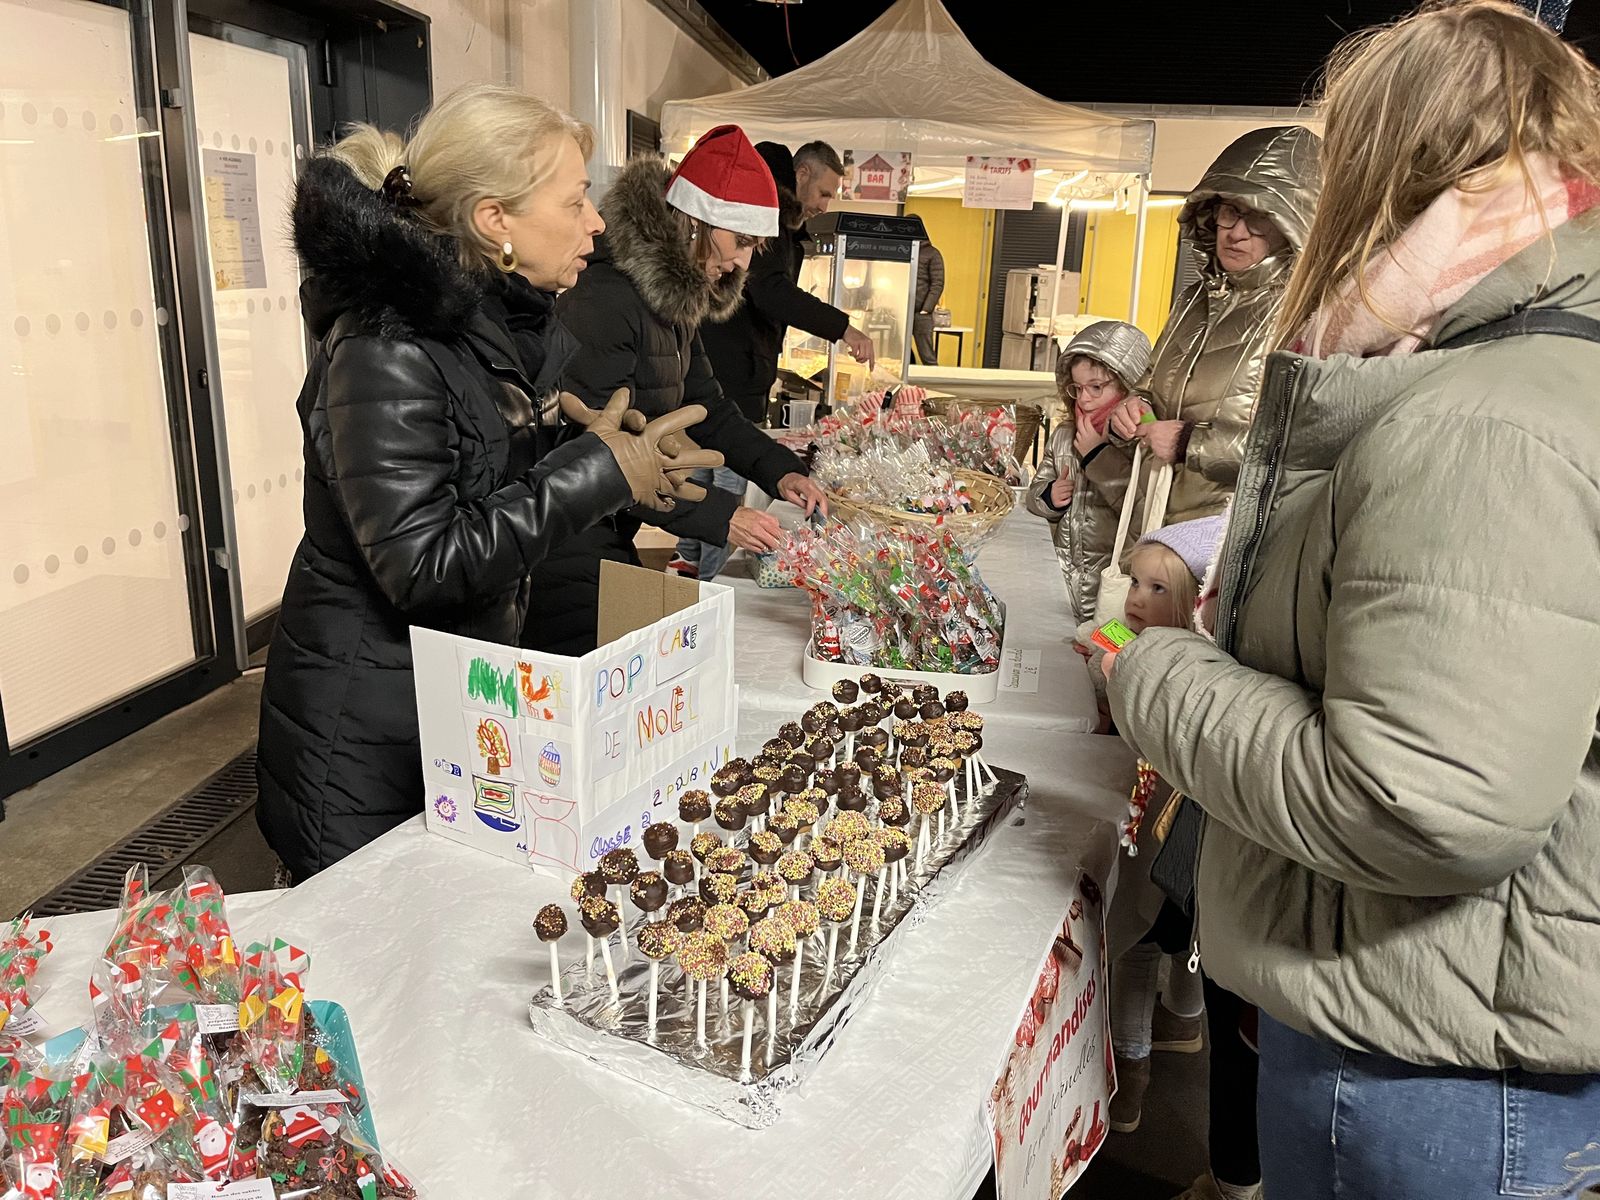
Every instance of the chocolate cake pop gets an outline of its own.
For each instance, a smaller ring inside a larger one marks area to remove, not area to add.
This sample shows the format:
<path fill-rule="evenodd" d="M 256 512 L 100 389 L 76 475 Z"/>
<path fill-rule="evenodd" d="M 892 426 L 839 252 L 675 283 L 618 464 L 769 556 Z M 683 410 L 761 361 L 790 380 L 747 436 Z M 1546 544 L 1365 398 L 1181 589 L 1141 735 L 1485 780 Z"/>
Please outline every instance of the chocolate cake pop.
<path fill-rule="evenodd" d="M 685 935 L 668 919 L 643 923 L 635 935 L 638 948 L 645 958 L 657 962 L 667 959 L 677 952 Z"/>
<path fill-rule="evenodd" d="M 667 821 L 661 821 L 648 826 L 644 831 L 642 841 L 647 854 L 653 860 L 659 862 L 679 846 L 679 831 L 675 825 Z"/>
<path fill-rule="evenodd" d="M 789 799 L 785 806 L 784 813 L 796 823 L 798 829 L 803 830 L 814 825 L 820 816 L 819 808 L 814 802 L 804 799 L 797 795 Z"/>
<path fill-rule="evenodd" d="M 657 871 L 648 871 L 640 874 L 630 885 L 630 895 L 633 902 L 642 912 L 653 913 L 665 906 L 668 898 L 669 887 L 665 878 Z"/>
<path fill-rule="evenodd" d="M 925 766 L 928 761 L 928 751 L 926 746 L 922 745 L 907 744 L 903 747 L 900 757 L 901 765 L 907 767 L 918 767 Z"/>
<path fill-rule="evenodd" d="M 740 999 L 752 1002 L 765 999 L 772 987 L 774 973 L 772 963 L 763 955 L 753 952 L 746 952 L 734 958 L 728 966 L 728 976 L 731 989 Z"/>
<path fill-rule="evenodd" d="M 662 860 L 662 871 L 669 884 L 676 886 L 683 886 L 693 881 L 695 877 L 694 857 L 689 850 L 677 849 L 668 853 Z"/>
<path fill-rule="evenodd" d="M 836 805 L 841 812 L 853 811 L 858 812 L 863 812 L 870 806 L 870 798 L 857 785 L 845 790 L 841 790 L 836 799 Z"/>
<path fill-rule="evenodd" d="M 958 690 L 949 692 L 944 699 L 944 707 L 948 713 L 959 713 L 967 711 L 970 702 L 966 692 Z"/>
<path fill-rule="evenodd" d="M 793 763 L 789 763 L 781 770 L 779 784 L 786 793 L 793 794 L 803 790 L 807 785 L 807 775 L 800 765 Z"/>
<path fill-rule="evenodd" d="M 731 903 L 719 903 L 708 907 L 703 924 L 704 930 L 726 942 L 732 942 L 744 936 L 748 932 L 750 923 L 747 914 L 738 905 Z"/>
<path fill-rule="evenodd" d="M 869 695 L 876 694 L 882 691 L 882 681 L 876 674 L 868 673 L 862 675 L 859 680 L 860 691 Z"/>
<path fill-rule="evenodd" d="M 792 748 L 802 746 L 806 740 L 806 734 L 801 724 L 794 722 L 788 722 L 779 729 L 778 736 Z"/>
<path fill-rule="evenodd" d="M 711 797 L 703 790 L 691 789 L 683 793 L 679 800 L 678 815 L 680 820 L 692 825 L 696 825 L 710 818 L 712 809 Z"/>
<path fill-rule="evenodd" d="M 728 963 L 728 949 L 726 944 L 717 937 L 702 930 L 686 934 L 677 952 L 678 963 L 686 978 L 698 986 L 697 1023 L 697 1045 L 706 1046 L 705 1027 L 706 993 L 708 984 L 722 979 Z"/>
<path fill-rule="evenodd" d="M 856 733 L 862 728 L 862 714 L 859 709 L 851 708 L 843 711 L 839 719 L 839 723 L 842 730 L 847 733 Z"/>
<path fill-rule="evenodd" d="M 537 938 L 548 945 L 552 982 L 552 991 L 555 1004 L 558 1008 L 563 1005 L 560 969 L 557 942 L 567 932 L 568 926 L 566 914 L 558 904 L 547 904 L 538 911 L 533 923 Z"/>
<path fill-rule="evenodd" d="M 848 679 L 841 679 L 834 683 L 831 690 L 831 694 L 834 700 L 842 704 L 854 704 L 858 697 L 860 689 L 856 682 Z"/>
<path fill-rule="evenodd" d="M 836 794 L 838 790 L 838 779 L 836 767 L 821 767 L 814 773 L 812 782 L 814 787 L 821 791 L 825 797 Z"/>
<path fill-rule="evenodd" d="M 607 885 L 599 871 L 590 871 L 579 875 L 573 880 L 569 890 L 572 899 L 580 904 L 588 896 L 606 897 Z"/>
<path fill-rule="evenodd" d="M 708 872 L 700 879 L 699 890 L 700 897 L 708 905 L 731 904 L 738 892 L 738 884 L 735 875 Z"/>
<path fill-rule="evenodd" d="M 836 781 L 841 790 L 847 786 L 858 785 L 862 774 L 862 768 L 853 762 L 840 764 L 835 770 Z"/>
<path fill-rule="evenodd" d="M 836 958 L 838 930 L 841 923 L 850 919 L 854 907 L 856 891 L 853 885 L 842 879 L 828 879 L 818 885 L 815 903 L 821 918 L 829 923 L 828 954 L 824 977 L 825 982 L 831 979 Z"/>
<path fill-rule="evenodd" d="M 818 932 L 820 917 L 816 903 L 808 900 L 790 900 L 779 906 L 774 915 L 790 924 L 798 939 L 806 939 Z"/>
<path fill-rule="evenodd" d="M 915 718 L 918 714 L 918 707 L 910 698 L 902 695 L 895 702 L 892 710 L 895 717 L 901 720 L 909 720 Z"/>
<path fill-rule="evenodd" d="M 695 835 L 691 840 L 690 849 L 694 857 L 703 862 L 709 853 L 722 846 L 722 840 L 716 835 L 708 831 Z"/>
<path fill-rule="evenodd" d="M 923 683 L 914 686 L 911 693 L 913 701 L 920 705 L 930 700 L 937 700 L 939 696 L 938 689 L 931 684 Z"/>
<path fill-rule="evenodd" d="M 737 894 L 734 904 L 745 913 L 751 921 L 760 920 L 773 905 L 772 897 L 764 889 L 745 889 Z"/>
<path fill-rule="evenodd" d="M 883 825 L 892 827 L 901 828 L 909 824 L 910 820 L 910 812 L 902 797 L 892 797 L 880 802 L 877 812 L 878 819 Z"/>
<path fill-rule="evenodd" d="M 736 877 L 743 871 L 747 861 L 747 856 L 744 850 L 736 847 L 724 846 L 711 851 L 704 860 L 704 865 L 709 872 L 732 875 Z"/>
<path fill-rule="evenodd" d="M 707 906 L 704 901 L 694 897 L 683 897 L 669 904 L 667 911 L 667 918 L 682 934 L 702 929 Z"/>
<path fill-rule="evenodd" d="M 812 855 L 817 869 L 825 873 L 837 870 L 842 864 L 842 846 L 827 836 L 812 839 L 808 852 Z"/>
<path fill-rule="evenodd" d="M 762 760 L 753 769 L 753 781 L 759 783 L 769 791 L 780 787 L 783 773 L 783 766 L 775 760 Z"/>
<path fill-rule="evenodd" d="M 580 920 L 589 936 L 598 940 L 600 947 L 613 1004 L 620 1002 L 614 964 L 609 951 L 609 936 L 621 927 L 621 917 L 617 906 L 601 896 L 587 896 L 580 904 Z"/>
<path fill-rule="evenodd" d="M 924 702 L 919 706 L 918 711 L 923 720 L 932 720 L 937 718 L 945 712 L 943 706 L 939 700 L 933 699 Z"/>
<path fill-rule="evenodd" d="M 794 816 L 786 811 L 771 814 L 768 823 L 768 831 L 776 835 L 784 846 L 788 846 L 794 842 L 800 831 L 800 825 Z"/>
<path fill-rule="evenodd" d="M 719 799 L 714 810 L 715 819 L 718 827 L 731 832 L 736 832 L 744 827 L 747 817 L 746 810 L 741 797 L 737 794 Z"/>
<path fill-rule="evenodd" d="M 783 841 L 774 833 L 767 830 L 752 835 L 748 848 L 751 859 L 761 866 L 770 866 L 778 862 L 784 852 Z"/>
<path fill-rule="evenodd" d="M 857 811 L 845 811 L 837 814 L 827 825 L 824 835 L 842 846 L 849 842 L 866 837 L 870 832 L 870 824 L 864 813 Z"/>
<path fill-rule="evenodd" d="M 813 759 L 815 763 L 820 764 L 831 762 L 835 749 L 834 743 L 824 734 L 820 734 L 807 743 L 806 751 Z"/>
<path fill-rule="evenodd" d="M 743 784 L 744 770 L 731 762 L 719 768 L 713 774 L 711 780 L 711 790 L 713 795 L 720 798 L 733 794 Z"/>
<path fill-rule="evenodd" d="M 803 851 L 787 851 L 776 861 L 776 872 L 784 883 L 793 887 L 802 888 L 811 881 L 815 870 L 815 859 L 810 853 Z"/>

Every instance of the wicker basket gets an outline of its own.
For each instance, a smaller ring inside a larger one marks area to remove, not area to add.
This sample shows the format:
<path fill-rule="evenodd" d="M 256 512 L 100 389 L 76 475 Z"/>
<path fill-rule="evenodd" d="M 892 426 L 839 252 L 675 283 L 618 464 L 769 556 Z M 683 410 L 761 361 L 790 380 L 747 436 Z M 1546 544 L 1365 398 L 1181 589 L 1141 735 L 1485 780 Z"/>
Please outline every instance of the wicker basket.
<path fill-rule="evenodd" d="M 934 413 L 952 421 L 960 415 L 961 410 L 971 410 L 983 413 L 999 407 L 1011 407 L 1014 411 L 1016 423 L 1016 438 L 1013 453 L 1019 461 L 1025 461 L 1037 438 L 1042 421 L 1043 409 L 1035 403 L 1024 401 L 1005 401 L 973 400 L 956 397 L 927 399 L 926 405 Z"/>
<path fill-rule="evenodd" d="M 965 485 L 974 505 L 973 511 L 940 514 L 908 512 L 827 492 L 831 512 L 842 521 L 894 528 L 916 528 L 929 529 L 941 521 L 969 551 L 974 551 L 986 541 L 1014 506 L 1013 494 L 1003 481 L 985 473 L 958 468 L 951 471 L 954 478 Z"/>

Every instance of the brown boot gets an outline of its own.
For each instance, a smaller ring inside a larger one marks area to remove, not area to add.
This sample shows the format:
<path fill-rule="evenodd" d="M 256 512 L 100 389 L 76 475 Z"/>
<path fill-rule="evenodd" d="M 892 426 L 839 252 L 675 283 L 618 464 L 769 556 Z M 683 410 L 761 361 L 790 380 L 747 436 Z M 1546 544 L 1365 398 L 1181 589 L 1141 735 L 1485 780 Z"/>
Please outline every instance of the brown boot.
<path fill-rule="evenodd" d="M 1109 1105 L 1109 1122 L 1111 1130 L 1118 1133 L 1131 1133 L 1137 1130 L 1141 1122 L 1142 1102 L 1150 1081 L 1151 1058 L 1130 1059 L 1117 1055 L 1115 1059 L 1117 1090 Z"/>
<path fill-rule="evenodd" d="M 1203 1048 L 1202 1029 L 1202 1013 L 1191 1017 L 1181 1017 L 1174 1014 L 1163 1005 L 1157 1002 L 1152 1019 L 1152 1051 L 1191 1054 L 1199 1052 Z"/>

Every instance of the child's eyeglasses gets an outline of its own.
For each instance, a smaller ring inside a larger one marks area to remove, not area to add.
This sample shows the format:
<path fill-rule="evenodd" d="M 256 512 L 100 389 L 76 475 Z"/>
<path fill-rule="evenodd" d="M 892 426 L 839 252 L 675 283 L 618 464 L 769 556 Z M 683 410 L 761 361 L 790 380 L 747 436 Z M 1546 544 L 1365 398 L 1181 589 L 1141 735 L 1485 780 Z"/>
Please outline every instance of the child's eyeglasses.
<path fill-rule="evenodd" d="M 1087 384 L 1067 383 L 1064 389 L 1068 398 L 1075 401 L 1085 396 L 1093 400 L 1097 400 L 1103 397 L 1109 392 L 1119 387 L 1117 380 L 1113 379 L 1089 381 Z"/>

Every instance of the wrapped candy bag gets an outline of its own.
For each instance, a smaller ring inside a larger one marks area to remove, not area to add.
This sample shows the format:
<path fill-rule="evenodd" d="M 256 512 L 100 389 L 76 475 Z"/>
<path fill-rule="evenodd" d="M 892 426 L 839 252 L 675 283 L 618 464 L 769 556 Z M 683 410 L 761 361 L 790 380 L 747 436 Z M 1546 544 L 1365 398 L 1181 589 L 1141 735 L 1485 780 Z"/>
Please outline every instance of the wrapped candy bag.
<path fill-rule="evenodd" d="M 87 1080 L 40 1065 L 28 1067 L 16 1065 L 0 1097 L 0 1180 L 6 1185 L 5 1200 L 62 1200 L 61 1152 L 75 1096 Z"/>
<path fill-rule="evenodd" d="M 141 863 L 127 872 L 118 918 L 107 946 L 91 975 L 90 990 L 100 1042 L 125 1054 L 144 1042 L 158 1021 L 153 1015 L 174 980 L 169 963 L 173 909 L 169 892 L 151 893 L 145 867 Z"/>
<path fill-rule="evenodd" d="M 309 954 L 278 938 L 271 943 L 253 943 L 244 956 L 240 1010 L 241 1043 L 244 1055 L 267 1088 L 276 1094 L 297 1091 L 304 1060 L 304 980 L 310 964 Z"/>
<path fill-rule="evenodd" d="M 31 930 L 29 917 L 25 915 L 11 921 L 0 934 L 0 1037 L 10 1022 L 24 1017 L 44 994 L 44 989 L 34 983 L 39 966 L 52 949 L 48 930 Z"/>
<path fill-rule="evenodd" d="M 174 892 L 168 967 L 171 975 L 196 1003 L 237 1005 L 241 998 L 240 960 L 226 914 L 224 893 L 208 868 L 188 866 L 184 873 L 184 884 Z"/>

